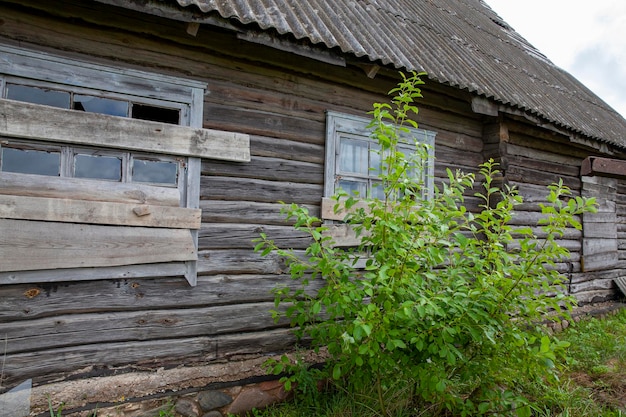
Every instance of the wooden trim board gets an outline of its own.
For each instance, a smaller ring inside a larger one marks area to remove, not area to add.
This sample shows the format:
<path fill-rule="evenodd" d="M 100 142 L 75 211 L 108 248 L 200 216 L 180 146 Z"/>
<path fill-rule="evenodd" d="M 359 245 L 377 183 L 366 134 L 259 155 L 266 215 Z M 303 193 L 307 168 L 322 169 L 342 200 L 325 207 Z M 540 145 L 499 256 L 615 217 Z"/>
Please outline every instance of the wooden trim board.
<path fill-rule="evenodd" d="M 206 158 L 242 162 L 250 162 L 250 141 L 248 135 L 238 133 L 174 125 L 170 124 L 91 113 L 87 113 L 4 99 L 0 99 L 0 135 L 17 138 L 76 144 L 155 153 Z"/>
<path fill-rule="evenodd" d="M 197 260 L 197 252 L 190 231 L 183 229 L 146 228 L 32 221 L 7 219 L 0 219 L 0 260 L 0 272 L 68 268 L 113 266 Z"/>

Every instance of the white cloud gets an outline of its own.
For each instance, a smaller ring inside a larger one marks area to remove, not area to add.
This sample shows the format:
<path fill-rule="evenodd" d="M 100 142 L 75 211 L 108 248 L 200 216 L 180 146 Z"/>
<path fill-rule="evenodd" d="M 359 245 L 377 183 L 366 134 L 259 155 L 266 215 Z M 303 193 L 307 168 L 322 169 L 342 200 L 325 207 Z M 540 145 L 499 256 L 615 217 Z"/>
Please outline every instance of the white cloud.
<path fill-rule="evenodd" d="M 485 0 L 495 12 L 554 63 L 569 72 L 620 113 L 626 118 L 626 29 L 626 3 L 622 0 L 595 0 L 591 1 L 573 0 L 527 0 L 523 1 L 501 0 Z"/>

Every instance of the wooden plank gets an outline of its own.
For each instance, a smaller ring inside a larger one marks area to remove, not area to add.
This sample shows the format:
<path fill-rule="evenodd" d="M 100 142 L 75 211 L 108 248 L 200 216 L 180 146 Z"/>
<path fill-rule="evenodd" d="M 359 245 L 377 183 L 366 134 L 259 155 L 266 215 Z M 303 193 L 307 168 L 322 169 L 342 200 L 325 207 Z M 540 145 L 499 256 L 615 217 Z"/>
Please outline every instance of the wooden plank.
<path fill-rule="evenodd" d="M 94 267 L 195 260 L 197 259 L 196 250 L 189 231 L 181 229 L 122 227 L 18 220 L 0 219 L 0 260 L 0 272 L 63 268 Z"/>
<path fill-rule="evenodd" d="M 254 111 L 226 105 L 222 102 L 214 104 L 205 102 L 204 115 L 204 125 L 213 128 L 240 132 L 248 134 L 270 137 L 275 136 L 286 139 L 295 140 L 312 144 L 323 145 L 325 141 L 324 131 L 325 125 L 322 121 L 315 121 L 303 118 L 296 118 L 276 113 L 269 113 L 265 111 Z"/>
<path fill-rule="evenodd" d="M 524 157 L 536 161 L 548 162 L 552 164 L 558 164 L 566 166 L 569 166 L 570 174 L 575 176 L 579 175 L 580 158 L 567 155 L 565 155 L 561 152 L 557 153 L 529 147 L 521 146 L 511 143 L 505 143 L 502 149 L 505 154 L 509 156 Z"/>
<path fill-rule="evenodd" d="M 305 249 L 311 243 L 312 239 L 308 234 L 295 230 L 290 226 L 281 226 L 250 224 L 231 224 L 211 223 L 209 224 L 203 224 L 199 232 L 199 247 L 201 250 L 214 249 L 252 249 L 257 244 L 253 241 L 259 238 L 261 233 L 265 233 L 269 239 L 274 240 L 277 245 L 282 248 Z"/>
<path fill-rule="evenodd" d="M 199 275 L 197 287 L 190 287 L 182 277 L 182 273 L 177 277 L 104 279 L 88 281 L 6 285 L 0 285 L 0 323 L 26 320 L 68 314 L 104 313 L 121 311 L 163 310 L 185 308 L 200 308 L 208 306 L 242 305 L 247 303 L 268 302 L 275 300 L 271 290 L 279 285 L 294 289 L 302 287 L 299 283 L 290 279 L 284 265 L 278 258 L 274 258 L 266 264 L 258 260 L 255 265 L 250 257 L 246 258 L 240 251 L 234 253 L 230 251 L 211 251 L 216 257 L 207 259 L 207 270 L 210 275 Z M 278 268 L 278 273 L 272 270 L 266 274 L 220 274 L 215 272 L 217 262 L 224 260 L 231 263 L 224 268 L 235 270 L 237 259 L 242 259 L 248 263 L 239 268 L 247 271 Z M 311 288 L 314 292 L 326 283 L 321 279 L 311 281 Z M 253 251 L 248 251 L 249 255 L 254 255 Z"/>
<path fill-rule="evenodd" d="M 583 232 L 585 239 L 590 238 L 617 239 L 617 232 L 615 223 L 599 223 L 601 222 L 594 223 L 585 221 L 583 224 Z"/>
<path fill-rule="evenodd" d="M 134 204 L 144 204 L 176 207 L 180 207 L 180 193 L 178 189 L 170 187 L 160 187 L 131 183 L 114 183 L 73 178 L 64 178 L 0 172 L 0 195 L 9 195 L 39 197 L 62 198 L 81 200 L 111 202 Z"/>
<path fill-rule="evenodd" d="M 287 181 L 276 181 L 262 180 L 251 178 L 245 178 L 213 176 L 202 176 L 201 181 L 201 196 L 206 199 L 230 201 L 252 201 L 266 203 L 277 203 L 279 202 L 303 204 L 319 205 L 323 194 L 323 186 L 320 184 L 311 184 L 295 183 Z"/>
<path fill-rule="evenodd" d="M 353 228 L 346 224 L 334 224 L 328 226 L 328 231 L 323 235 L 332 237 L 333 247 L 353 247 L 358 246 L 361 242 L 361 237 L 356 235 L 356 233 Z"/>
<path fill-rule="evenodd" d="M 288 266 L 283 258 L 273 253 L 266 256 L 261 256 L 260 254 L 248 249 L 223 249 L 221 250 L 208 250 L 200 251 L 198 255 L 198 271 L 200 275 L 221 274 L 261 274 L 265 275 L 270 274 L 285 274 L 288 269 Z"/>
<path fill-rule="evenodd" d="M 173 277 L 185 275 L 186 269 L 185 265 L 181 262 L 170 262 L 168 263 L 158 263 L 138 265 L 130 265 L 110 267 L 58 269 L 50 270 L 24 271 L 0 272 L 0 284 L 28 284 L 58 282 L 83 281 L 88 280 L 112 280 L 153 277 Z"/>
<path fill-rule="evenodd" d="M 357 210 L 362 208 L 368 211 L 369 207 L 367 201 L 358 201 L 350 210 L 346 210 L 342 201 L 338 201 L 333 198 L 323 197 L 321 205 L 321 218 L 325 220 L 330 220 L 343 221 L 345 217 L 348 213 L 353 213 Z M 334 208 L 337 207 L 337 210 Z"/>
<path fill-rule="evenodd" d="M 614 279 L 615 283 L 620 290 L 622 294 L 622 295 L 626 296 L 626 277 L 622 276 L 619 277 Z"/>
<path fill-rule="evenodd" d="M 539 159 L 533 157 L 533 152 L 526 152 L 530 156 L 508 155 L 503 155 L 501 159 L 501 169 L 508 170 L 509 166 L 515 165 L 540 172 L 547 172 L 555 174 L 562 177 L 579 177 L 579 164 L 570 165 L 560 161 L 552 161 Z M 507 144 L 507 149 L 511 146 L 516 146 Z M 565 156 L 562 160 L 568 160 Z M 539 157 L 542 154 L 541 151 Z M 527 147 L 526 149 L 530 151 Z"/>
<path fill-rule="evenodd" d="M 293 347 L 296 340 L 290 329 L 277 329 L 260 332 L 215 336 L 202 336 L 177 339 L 175 343 L 168 339 L 144 341 L 130 341 L 93 344 L 53 349 L 37 352 L 37 360 L 33 360 L 33 352 L 28 352 L 6 356 L 5 382 L 10 383 L 36 377 L 39 383 L 58 378 L 64 373 L 81 369 L 88 372 L 102 366 L 113 367 L 140 363 L 142 369 L 154 369 L 179 366 L 183 363 L 205 363 L 219 359 L 227 359 L 244 355 L 262 355 L 274 352 L 284 352 Z"/>
<path fill-rule="evenodd" d="M 201 220 L 201 210 L 177 207 L 171 207 L 142 204 L 131 204 L 89 201 L 60 198 L 33 197 L 0 195 L 0 218 L 93 224 L 189 229 L 199 229 Z"/>
<path fill-rule="evenodd" d="M 201 165 L 201 158 L 192 157 L 188 159 L 186 193 L 186 207 L 194 210 L 199 209 L 200 189 Z M 191 286 L 195 286 L 197 283 L 197 264 L 194 259 L 193 261 L 187 261 L 186 264 L 187 269 L 185 276 L 188 282 Z M 191 234 L 194 247 L 197 252 L 198 244 L 198 233 L 197 228 L 195 230 L 191 230 Z M 201 123 L 201 120 L 196 120 L 195 123 Z M 200 100 L 201 96 L 195 99 Z"/>
<path fill-rule="evenodd" d="M 0 323 L 0 334 L 6 335 L 6 353 L 10 354 L 72 346 L 113 342 L 159 340 L 166 334 L 168 338 L 181 338 L 197 336 L 213 336 L 232 333 L 258 332 L 279 326 L 287 327 L 288 322 L 284 320 L 276 324 L 270 311 L 275 308 L 273 301 L 264 302 L 225 306 L 213 306 L 159 310 L 127 311 L 101 313 L 71 314 L 58 315 L 25 321 L 16 321 L 8 323 Z"/>
<path fill-rule="evenodd" d="M 292 140 L 274 138 L 255 135 L 250 135 L 251 145 L 251 155 L 258 156 L 285 158 L 310 163 L 323 165 L 325 157 L 324 154 L 324 145 L 305 143 Z"/>
<path fill-rule="evenodd" d="M 291 160 L 282 158 L 266 157 L 256 157 L 248 163 L 244 164 L 235 164 L 231 162 L 211 161 L 205 161 L 202 165 L 202 174 L 229 177 L 252 178 L 275 181 L 286 181 L 299 183 L 318 184 L 323 184 L 324 178 L 324 168 L 322 164 L 316 164 Z"/>
<path fill-rule="evenodd" d="M 581 176 L 593 176 L 595 175 L 612 177 L 617 178 L 626 178 L 626 161 L 615 159 L 590 156 L 583 160 L 581 168 Z"/>
<path fill-rule="evenodd" d="M 570 294 L 575 294 L 581 292 L 595 290 L 613 290 L 616 288 L 614 283 L 614 279 L 610 278 L 604 279 L 596 279 L 570 285 Z"/>
<path fill-rule="evenodd" d="M 583 271 L 592 271 L 606 269 L 616 265 L 619 259 L 618 255 L 617 240 L 615 239 L 595 239 L 587 238 L 583 240 L 583 256 L 581 260 Z"/>
<path fill-rule="evenodd" d="M 561 178 L 564 184 L 574 190 L 580 189 L 581 185 L 581 180 L 576 177 L 563 176 L 558 174 L 545 172 L 541 170 L 534 169 L 516 165 L 510 164 L 509 165 L 506 172 L 507 179 L 514 181 L 523 182 L 540 185 L 547 186 L 554 183 L 558 183 Z"/>
<path fill-rule="evenodd" d="M 81 112 L 4 99 L 0 99 L 0 134 L 9 137 L 86 145 L 175 155 L 192 156 L 242 162 L 250 161 L 249 135 L 237 133 L 188 127 L 156 122 L 110 116 L 101 114 Z"/>
<path fill-rule="evenodd" d="M 252 223 L 272 225 L 285 225 L 294 223 L 296 219 L 287 219 L 286 214 L 280 213 L 285 206 L 279 203 L 261 203 L 246 201 L 201 200 L 200 205 L 202 212 L 202 221 L 209 223 Z M 320 206 L 307 204 L 303 205 L 309 212 L 312 216 L 319 217 L 320 213 Z"/>
<path fill-rule="evenodd" d="M 586 239 L 589 238 L 617 239 L 617 217 L 615 212 L 607 212 L 587 213 L 583 213 L 583 233 Z"/>
<path fill-rule="evenodd" d="M 205 89 L 206 84 L 195 80 L 178 78 L 156 73 L 90 63 L 83 61 L 74 60 L 47 53 L 30 51 L 25 49 L 2 45 L 0 49 L 6 58 L 0 62 L 0 72 L 21 77 L 55 82 L 71 80 L 71 84 L 76 86 L 111 91 L 111 79 L 115 79 L 115 84 L 119 91 L 136 96 L 157 97 L 166 100 L 184 103 L 190 103 L 193 88 Z"/>
<path fill-rule="evenodd" d="M 469 172 L 478 170 L 478 166 L 484 161 L 482 154 L 477 152 L 473 149 L 471 151 L 467 149 L 458 149 L 448 146 L 439 144 L 440 137 L 438 132 L 437 135 L 435 149 L 435 164 L 440 166 L 435 169 L 441 168 L 443 173 L 447 167 L 454 171 L 456 167 L 463 167 L 463 171 Z"/>
<path fill-rule="evenodd" d="M 580 292 L 573 295 L 578 301 L 579 305 L 602 302 L 616 299 L 616 289 L 611 289 L 609 290 L 596 290 Z"/>

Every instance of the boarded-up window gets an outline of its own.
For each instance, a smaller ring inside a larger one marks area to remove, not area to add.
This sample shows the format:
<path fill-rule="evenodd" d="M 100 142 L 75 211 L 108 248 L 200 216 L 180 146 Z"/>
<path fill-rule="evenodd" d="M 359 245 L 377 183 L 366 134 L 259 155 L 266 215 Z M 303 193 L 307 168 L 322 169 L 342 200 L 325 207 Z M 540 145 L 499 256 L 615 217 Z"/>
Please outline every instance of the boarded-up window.
<path fill-rule="evenodd" d="M 3 58 L 0 62 L 0 126 L 0 259 L 0 283 L 10 283 L 148 276 L 184 275 L 193 286 L 196 282 L 197 232 L 200 226 L 199 183 L 201 158 L 249 161 L 249 138 L 245 135 L 202 129 L 202 99 L 205 86 L 199 82 L 127 69 L 121 69 L 0 45 Z"/>

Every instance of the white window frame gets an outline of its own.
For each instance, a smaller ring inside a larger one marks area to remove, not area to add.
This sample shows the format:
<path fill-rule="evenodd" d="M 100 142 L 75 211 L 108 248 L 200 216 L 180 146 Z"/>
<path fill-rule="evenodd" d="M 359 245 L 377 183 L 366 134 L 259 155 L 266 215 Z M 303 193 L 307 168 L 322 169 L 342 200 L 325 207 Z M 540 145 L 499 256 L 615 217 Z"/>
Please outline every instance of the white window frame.
<path fill-rule="evenodd" d="M 250 161 L 249 135 L 202 129 L 203 96 L 207 85 L 203 82 L 130 69 L 91 63 L 87 60 L 78 60 L 38 51 L 0 44 L 0 118 L 6 121 L 0 128 L 0 139 L 38 143 L 68 145 L 75 148 L 106 149 L 149 156 L 160 155 L 165 159 L 186 160 L 179 172 L 180 207 L 188 210 L 198 222 L 190 231 L 195 249 L 195 260 L 188 261 L 90 268 L 71 267 L 52 270 L 27 270 L 0 272 L 0 284 L 48 281 L 66 281 L 92 279 L 184 275 L 191 286 L 197 284 L 197 244 L 198 240 L 201 158 L 209 158 L 241 162 Z M 2 94 L 7 82 L 16 82 L 33 86 L 49 87 L 58 86 L 75 93 L 95 95 L 112 98 L 126 98 L 138 103 L 180 109 L 179 126 L 162 123 L 62 109 L 4 99 Z M 29 184 L 37 181 L 37 175 L 6 173 L 2 180 L 7 184 L 5 194 L 0 196 L 5 199 L 25 200 L 32 197 L 15 197 L 9 193 L 12 186 L 5 178 L 15 182 L 24 177 Z M 5 210 L 0 212 L 0 221 L 19 218 Z M 68 178 L 66 183 L 84 186 L 86 182 Z M 146 190 L 162 186 L 143 183 L 137 186 Z M 62 177 L 54 185 L 63 190 Z M 119 183 L 120 191 L 129 188 L 125 183 Z M 136 211 L 137 216 L 147 216 Z M 107 137 L 109 129 L 114 131 Z M 30 120 L 29 114 L 36 115 Z M 165 212 L 173 212 L 166 207 Z"/>

